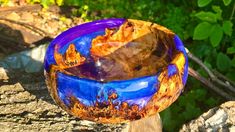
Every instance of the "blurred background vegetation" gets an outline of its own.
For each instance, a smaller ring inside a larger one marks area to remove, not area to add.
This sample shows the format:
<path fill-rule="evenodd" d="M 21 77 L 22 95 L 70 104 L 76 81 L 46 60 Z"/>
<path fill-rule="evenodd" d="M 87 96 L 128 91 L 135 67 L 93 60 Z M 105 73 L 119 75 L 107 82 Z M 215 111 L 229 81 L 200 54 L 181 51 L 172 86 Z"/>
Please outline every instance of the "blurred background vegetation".
<path fill-rule="evenodd" d="M 219 71 L 229 79 L 235 81 L 235 40 L 233 24 L 235 21 L 234 17 L 235 5 L 235 1 L 229 0 L 174 0 L 176 1 L 168 0 L 159 0 L 157 1 L 151 0 L 78 0 L 27 0 L 28 3 L 32 4 L 39 3 L 46 9 L 51 5 L 56 5 L 64 7 L 71 6 L 75 7 L 69 15 L 83 18 L 86 21 L 90 21 L 107 18 L 126 18 L 137 19 L 154 22 L 164 26 L 170 29 L 180 36 L 187 48 L 196 56 L 202 60 L 205 65 L 211 69 Z M 180 97 L 176 102 L 167 109 L 160 113 L 164 126 L 164 131 L 176 131 L 185 123 L 197 117 L 207 110 L 225 101 L 223 98 L 205 88 L 201 83 L 193 78 L 189 77 L 184 93 Z M 208 77 L 204 70 L 195 63 L 190 61 L 190 66 L 198 71 L 203 77 Z M 7 4 L 10 0 L 0 0 L 0 4 Z M 60 18 L 62 21 L 66 19 L 66 15 Z"/>

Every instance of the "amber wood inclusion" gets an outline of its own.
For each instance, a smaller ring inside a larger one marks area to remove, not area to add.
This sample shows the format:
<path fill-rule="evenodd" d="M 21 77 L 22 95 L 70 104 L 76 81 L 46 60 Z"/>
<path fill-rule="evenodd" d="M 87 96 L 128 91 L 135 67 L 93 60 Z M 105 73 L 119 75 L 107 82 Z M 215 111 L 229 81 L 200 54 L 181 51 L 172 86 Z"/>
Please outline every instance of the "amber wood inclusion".
<path fill-rule="evenodd" d="M 56 103 L 69 113 L 80 118 L 103 123 L 117 123 L 140 119 L 157 113 L 163 110 L 173 103 L 178 97 L 182 91 L 187 79 L 188 73 L 188 65 L 187 56 L 183 45 L 178 36 L 171 31 L 164 27 L 154 23 L 144 21 L 128 19 L 105 19 L 84 24 L 74 27 L 64 32 L 52 41 L 47 50 L 44 63 L 46 80 L 50 93 Z"/>

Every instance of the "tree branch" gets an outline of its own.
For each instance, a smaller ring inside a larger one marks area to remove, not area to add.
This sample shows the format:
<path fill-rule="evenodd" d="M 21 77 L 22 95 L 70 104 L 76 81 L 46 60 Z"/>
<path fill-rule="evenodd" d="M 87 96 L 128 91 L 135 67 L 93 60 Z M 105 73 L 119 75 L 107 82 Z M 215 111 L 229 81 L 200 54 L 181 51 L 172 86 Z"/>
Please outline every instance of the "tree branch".
<path fill-rule="evenodd" d="M 31 11 L 37 11 L 42 9 L 42 6 L 39 4 L 35 4 L 33 5 L 26 5 L 22 6 L 8 7 L 1 7 L 0 10 L 0 14 L 8 12 L 10 12 L 10 13 L 14 11 L 16 12 Z"/>
<path fill-rule="evenodd" d="M 193 69 L 189 67 L 189 75 L 190 75 L 201 82 L 209 88 L 216 92 L 218 94 L 225 98 L 225 99 L 230 100 L 235 100 L 235 97 L 232 96 L 226 93 L 220 89 L 211 82 L 205 78 L 201 76 L 198 72 Z"/>
<path fill-rule="evenodd" d="M 225 81 L 225 83 L 229 83 L 233 85 L 234 86 L 235 86 L 235 82 L 234 82 L 219 72 L 215 70 L 212 71 L 215 73 L 216 77 L 217 76 Z"/>
<path fill-rule="evenodd" d="M 188 51 L 189 50 L 185 48 L 189 58 L 195 62 L 205 70 L 208 75 L 209 75 L 210 79 L 207 79 L 202 76 L 196 71 L 190 67 L 189 68 L 189 75 L 193 77 L 201 82 L 206 86 L 220 95 L 224 98 L 228 100 L 235 100 L 235 96 L 233 96 L 235 93 L 235 87 L 234 89 L 235 83 L 217 71 L 214 70 L 212 71 L 198 58 Z M 226 90 L 228 89 L 229 91 Z M 223 80 L 220 80 L 221 79 Z M 219 85 L 216 85 L 217 84 Z M 224 88 L 221 88 L 222 87 Z M 224 91 L 225 90 L 227 91 Z"/>
<path fill-rule="evenodd" d="M 21 22 L 16 21 L 2 17 L 0 17 L 0 20 L 7 21 L 11 23 L 17 24 L 29 29 L 34 32 L 39 34 L 40 36 L 54 38 L 54 36 L 41 29 L 29 24 Z"/>

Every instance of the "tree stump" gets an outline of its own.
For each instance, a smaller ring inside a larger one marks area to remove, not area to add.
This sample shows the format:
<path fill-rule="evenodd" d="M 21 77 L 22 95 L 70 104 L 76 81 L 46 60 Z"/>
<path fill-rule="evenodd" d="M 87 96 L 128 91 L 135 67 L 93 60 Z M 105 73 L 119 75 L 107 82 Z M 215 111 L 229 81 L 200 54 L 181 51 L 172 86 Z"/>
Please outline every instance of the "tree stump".
<path fill-rule="evenodd" d="M 161 121 L 159 115 L 128 123 L 116 124 L 101 124 L 89 121 L 79 119 L 69 115 L 55 104 L 49 94 L 47 90 L 46 84 L 44 82 L 44 78 L 41 73 L 37 74 L 28 74 L 24 72 L 10 71 L 7 75 L 4 69 L 2 67 L 0 70 L 0 131 L 2 132 L 9 131 L 13 132 L 28 131 L 60 131 L 99 132 L 117 131 L 118 132 L 140 132 L 144 131 L 153 132 L 161 131 Z"/>
<path fill-rule="evenodd" d="M 203 114 L 196 119 L 191 121 L 187 124 L 183 125 L 183 126 L 180 131 L 181 132 L 185 132 L 192 131 L 197 132 L 204 131 L 215 132 L 219 131 L 224 132 L 234 132 L 235 130 L 235 101 L 229 101 L 217 107 L 211 109 L 207 112 Z"/>

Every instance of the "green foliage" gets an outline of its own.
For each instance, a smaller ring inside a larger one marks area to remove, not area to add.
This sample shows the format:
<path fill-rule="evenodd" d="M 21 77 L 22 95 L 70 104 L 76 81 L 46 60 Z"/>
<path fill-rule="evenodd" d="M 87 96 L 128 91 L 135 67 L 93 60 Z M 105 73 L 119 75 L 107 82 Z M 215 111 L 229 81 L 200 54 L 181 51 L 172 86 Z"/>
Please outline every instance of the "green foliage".
<path fill-rule="evenodd" d="M 32 4 L 36 3 L 40 3 L 44 8 L 48 8 L 50 4 L 51 5 L 56 3 L 56 1 L 54 0 L 27 0 L 27 2 Z"/>
<path fill-rule="evenodd" d="M 199 7 L 203 7 L 209 4 L 212 0 L 198 0 L 197 2 Z"/>
<path fill-rule="evenodd" d="M 228 6 L 232 1 L 233 0 L 223 0 L 225 6 Z"/>
<path fill-rule="evenodd" d="M 199 11 L 196 15 L 195 13 L 195 16 L 203 21 L 205 21 L 213 23 L 217 22 L 217 17 L 215 13 L 209 12 L 200 11 L 200 13 Z"/>
<path fill-rule="evenodd" d="M 220 6 L 212 5 L 212 8 L 213 12 L 211 11 L 206 11 L 208 12 L 202 11 L 201 11 L 195 14 L 194 16 L 201 20 L 202 22 L 199 23 L 196 27 L 194 31 L 193 39 L 196 40 L 203 40 L 208 38 L 209 37 L 210 42 L 213 47 L 218 47 L 221 42 L 221 41 L 223 38 L 223 34 L 230 36 L 231 36 L 232 32 L 233 22 L 232 24 L 231 20 L 226 20 L 222 19 L 222 11 Z"/>
<path fill-rule="evenodd" d="M 56 0 L 55 2 L 58 6 L 62 6 L 64 2 L 63 0 Z"/>
<path fill-rule="evenodd" d="M 10 2 L 10 0 L 0 0 L 0 5 L 8 5 Z"/>
<path fill-rule="evenodd" d="M 231 61 L 229 57 L 225 54 L 221 53 L 220 52 L 217 56 L 217 59 L 216 64 L 218 69 L 222 71 L 227 71 L 231 66 Z"/>
<path fill-rule="evenodd" d="M 223 23 L 223 27 L 222 25 L 224 33 L 228 35 L 229 36 L 233 35 L 232 34 L 232 30 L 233 24 L 231 21 L 225 20 Z"/>
<path fill-rule="evenodd" d="M 212 27 L 210 35 L 210 42 L 213 47 L 217 47 L 221 41 L 223 36 L 223 28 L 218 24 L 214 24 Z"/>
<path fill-rule="evenodd" d="M 196 84 L 196 87 L 190 87 L 193 89 L 185 94 L 181 95 L 179 98 L 173 105 L 162 112 L 160 113 L 165 131 L 171 131 L 173 132 L 180 128 L 182 126 L 180 125 L 186 121 L 189 121 L 193 118 L 195 118 L 199 116 L 202 112 L 206 110 L 205 107 L 203 107 L 197 104 L 202 104 L 206 105 L 210 107 L 213 107 L 218 103 L 219 99 L 217 98 L 209 97 L 209 92 L 207 92 L 204 88 L 200 88 L 200 84 Z"/>
<path fill-rule="evenodd" d="M 204 43 L 203 45 L 209 44 L 216 49 L 213 50 L 213 52 L 209 51 L 210 49 L 204 49 L 205 51 L 204 52 L 208 50 L 207 55 L 198 55 L 201 54 L 197 51 L 197 55 L 201 56 L 201 58 L 204 58 L 204 61 L 210 64 L 212 69 L 215 69 L 223 73 L 229 78 L 232 80 L 235 80 L 235 76 L 230 73 L 235 73 L 234 67 L 233 67 L 235 63 L 235 46 L 234 44 L 235 38 L 231 36 L 234 32 L 233 26 L 234 20 L 232 15 L 235 13 L 233 11 L 234 5 L 230 4 L 233 2 L 230 0 L 222 0 L 220 1 L 211 1 L 210 4 L 205 5 L 207 6 L 198 6 L 204 8 L 198 8 L 200 9 L 196 12 L 191 14 L 199 20 L 197 25 L 194 30 L 193 39 L 196 40 L 200 40 L 196 42 L 199 43 Z M 191 50 L 196 53 L 194 49 Z M 234 1 L 233 4 L 235 4 Z"/>
<path fill-rule="evenodd" d="M 227 50 L 227 54 L 235 54 L 235 47 L 229 47 Z"/>
<path fill-rule="evenodd" d="M 194 31 L 193 39 L 196 40 L 202 40 L 206 39 L 210 36 L 211 32 L 212 26 L 210 23 L 206 22 L 202 22 L 200 23 L 196 26 L 196 27 Z"/>
<path fill-rule="evenodd" d="M 234 57 L 231 62 L 232 65 L 235 69 L 235 57 Z M 234 73 L 233 75 L 235 75 Z"/>
<path fill-rule="evenodd" d="M 168 11 L 168 13 L 164 14 L 161 15 L 163 16 L 157 19 L 155 19 L 155 23 L 156 22 L 160 24 L 164 25 L 175 32 L 176 33 L 181 37 L 179 38 L 185 39 L 189 38 L 189 34 L 185 29 L 185 24 L 186 26 L 189 19 L 189 16 L 187 16 L 187 12 L 183 9 L 178 7 L 172 6 L 174 5 L 170 5 L 166 7 Z"/>

